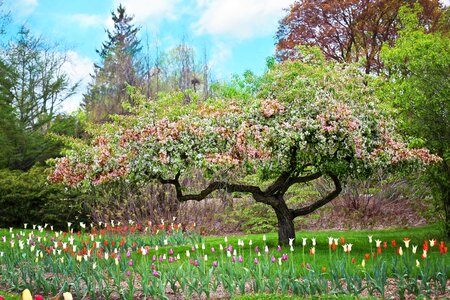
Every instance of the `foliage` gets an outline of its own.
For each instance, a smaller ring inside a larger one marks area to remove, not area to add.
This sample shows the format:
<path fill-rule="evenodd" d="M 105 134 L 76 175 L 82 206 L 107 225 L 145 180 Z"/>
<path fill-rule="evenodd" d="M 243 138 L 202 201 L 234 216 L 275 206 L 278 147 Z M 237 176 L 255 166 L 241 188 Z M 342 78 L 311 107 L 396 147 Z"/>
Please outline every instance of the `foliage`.
<path fill-rule="evenodd" d="M 95 64 L 95 72 L 92 76 L 93 80 L 90 84 L 87 91 L 84 96 L 82 104 L 88 115 L 88 119 L 95 122 L 102 122 L 108 120 L 110 114 L 122 114 L 126 112 L 122 104 L 131 100 L 127 95 L 126 90 L 126 85 L 139 85 L 140 81 L 139 73 L 139 63 L 138 56 L 141 49 L 140 40 L 136 37 L 139 29 L 132 24 L 133 17 L 128 15 L 122 5 L 118 6 L 117 11 L 111 13 L 114 24 L 114 31 L 107 30 L 108 40 L 102 44 L 102 49 L 96 51 L 100 55 L 101 61 L 99 64 Z"/>
<path fill-rule="evenodd" d="M 15 226 L 20 226 L 24 223 L 48 223 L 54 224 L 56 228 L 65 228 L 67 218 L 84 220 L 86 216 L 82 205 L 84 197 L 74 190 L 66 190 L 63 185 L 52 184 L 48 184 L 46 177 L 47 172 L 45 168 L 36 166 L 26 172 L 4 169 L 0 170 L 0 226 L 4 227 Z"/>
<path fill-rule="evenodd" d="M 66 73 L 63 72 L 63 64 L 67 62 L 65 56 L 59 52 L 57 45 L 49 45 L 43 38 L 33 36 L 27 28 L 21 27 L 16 39 L 10 42 L 8 48 L 2 53 L 0 67 L 2 74 L 0 81 L 0 140 L 2 145 L 0 163 L 0 168 L 27 170 L 38 162 L 43 162 L 48 158 L 56 155 L 59 151 L 58 146 L 44 135 L 51 130 L 52 124 L 61 124 L 58 120 L 54 121 L 59 105 L 71 95 L 72 95 L 78 84 L 71 84 Z"/>
<path fill-rule="evenodd" d="M 450 235 L 450 119 L 450 84 L 448 78 L 450 67 L 449 36 L 438 33 L 426 33 L 426 29 L 421 25 L 414 11 L 403 9 L 400 14 L 405 28 L 399 32 L 399 37 L 394 47 L 384 46 L 381 54 L 386 66 L 387 82 L 383 89 L 378 90 L 387 101 L 391 101 L 396 111 L 403 132 L 413 137 L 411 143 L 417 145 L 425 145 L 433 152 L 443 158 L 442 163 L 434 166 L 429 170 L 427 182 L 434 186 L 435 198 L 443 205 L 447 224 L 447 229 Z"/>
<path fill-rule="evenodd" d="M 401 26 L 397 14 L 401 5 L 411 5 L 415 2 L 424 8 L 421 17 L 421 22 L 426 25 L 429 30 L 435 30 L 439 27 L 438 22 L 442 12 L 438 0 L 409 1 L 403 0 L 378 0 L 374 1 L 356 0 L 341 1 L 315 0 L 300 0 L 291 5 L 285 17 L 281 21 L 276 35 L 277 45 L 277 56 L 279 60 L 298 59 L 302 53 L 295 48 L 300 45 L 318 45 L 327 58 L 342 62 L 353 62 L 364 61 L 364 66 L 366 73 L 373 72 L 379 72 L 382 68 L 382 63 L 379 56 L 380 49 L 384 42 L 393 43 L 396 39 L 398 30 Z"/>
<path fill-rule="evenodd" d="M 178 97 L 174 97 L 170 106 L 165 106 L 164 117 L 160 112 L 162 103 L 158 101 L 147 102 L 140 98 L 136 99 L 137 106 L 133 115 L 116 118 L 116 122 L 96 129 L 96 136 L 91 144 L 69 151 L 65 157 L 57 160 L 51 179 L 72 186 L 80 186 L 86 188 L 123 177 L 133 181 L 155 180 L 174 185 L 179 201 L 201 200 L 220 189 L 230 192 L 250 193 L 257 201 L 271 206 L 277 214 L 281 242 L 286 243 L 294 234 L 293 218 L 312 212 L 335 198 L 341 190 L 341 181 L 349 177 L 365 177 L 375 169 L 399 166 L 418 161 L 429 162 L 439 161 L 438 157 L 430 155 L 426 149 L 409 149 L 392 134 L 392 125 L 378 110 L 374 92 L 367 83 L 368 78 L 362 75 L 355 67 L 328 63 L 314 51 L 306 55 L 307 61 L 287 62 L 270 71 L 263 81 L 259 98 L 227 100 L 222 98 L 212 99 L 206 102 L 192 101 L 186 108 Z M 335 190 L 309 205 L 299 208 L 288 208 L 283 196 L 290 186 L 325 176 L 330 176 L 335 186 Z M 212 178 L 211 183 L 199 193 L 188 194 L 181 185 L 180 176 L 189 176 L 195 170 L 201 170 Z M 261 180 L 273 179 L 272 183 L 264 188 L 243 183 L 242 178 L 257 173 Z"/>

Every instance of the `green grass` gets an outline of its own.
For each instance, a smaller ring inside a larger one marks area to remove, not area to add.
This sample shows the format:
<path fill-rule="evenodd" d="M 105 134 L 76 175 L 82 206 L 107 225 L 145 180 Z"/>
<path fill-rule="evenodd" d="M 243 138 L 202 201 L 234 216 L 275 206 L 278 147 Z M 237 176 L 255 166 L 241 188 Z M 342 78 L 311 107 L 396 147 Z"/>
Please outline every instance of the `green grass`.
<path fill-rule="evenodd" d="M 237 300 L 284 300 L 311 299 L 319 299 L 342 300 L 365 299 L 374 299 L 376 298 L 366 297 L 359 297 L 348 295 L 323 296 L 322 297 L 306 298 L 287 295 L 273 294 L 248 294 L 250 295 L 245 295 L 233 297 L 232 299 Z"/>

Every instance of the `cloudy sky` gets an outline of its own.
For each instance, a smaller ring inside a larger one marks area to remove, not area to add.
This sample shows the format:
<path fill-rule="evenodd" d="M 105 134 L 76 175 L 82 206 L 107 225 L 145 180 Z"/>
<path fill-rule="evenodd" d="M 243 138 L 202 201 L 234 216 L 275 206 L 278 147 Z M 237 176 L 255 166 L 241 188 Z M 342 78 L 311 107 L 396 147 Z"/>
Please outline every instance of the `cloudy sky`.
<path fill-rule="evenodd" d="M 35 35 L 41 35 L 48 40 L 62 43 L 68 50 L 71 63 L 65 66 L 67 71 L 73 80 L 82 80 L 82 84 L 77 95 L 68 100 L 64 106 L 64 111 L 72 111 L 77 108 L 94 63 L 99 58 L 95 51 L 100 48 L 102 42 L 106 40 L 105 28 L 111 28 L 111 11 L 115 10 L 120 2 L 124 5 L 129 14 L 134 15 L 135 24 L 141 27 L 141 39 L 155 45 L 157 42 L 162 50 L 171 48 L 184 40 L 195 47 L 199 56 L 206 50 L 210 65 L 217 80 L 228 80 L 232 74 L 239 74 L 248 69 L 260 74 L 264 70 L 266 57 L 274 54 L 274 36 L 276 32 L 278 21 L 285 13 L 283 9 L 288 7 L 295 0 L 3 0 L 3 9 L 11 12 L 13 23 L 8 30 L 10 35 L 14 33 L 14 26 L 26 24 Z M 442 0 L 448 6 L 450 0 Z"/>
<path fill-rule="evenodd" d="M 150 44 L 158 43 L 162 50 L 171 48 L 184 39 L 195 47 L 199 56 L 202 56 L 205 48 L 213 72 L 218 80 L 227 80 L 233 74 L 239 74 L 248 69 L 260 73 L 264 70 L 266 57 L 274 54 L 274 38 L 278 21 L 284 14 L 283 9 L 288 7 L 294 0 L 139 0 L 78 0 L 68 1 L 46 0 L 3 0 L 3 9 L 11 12 L 14 24 L 10 25 L 9 34 L 13 33 L 14 27 L 25 23 L 35 35 L 43 35 L 46 39 L 64 44 L 70 51 L 71 64 L 65 67 L 74 80 L 80 79 L 84 81 L 79 94 L 66 102 L 64 109 L 70 111 L 76 109 L 92 68 L 93 63 L 99 59 L 95 51 L 100 48 L 102 41 L 106 40 L 105 28 L 111 28 L 111 11 L 115 10 L 121 2 L 129 13 L 134 16 L 135 25 L 141 26 L 141 40 L 148 40 Z"/>

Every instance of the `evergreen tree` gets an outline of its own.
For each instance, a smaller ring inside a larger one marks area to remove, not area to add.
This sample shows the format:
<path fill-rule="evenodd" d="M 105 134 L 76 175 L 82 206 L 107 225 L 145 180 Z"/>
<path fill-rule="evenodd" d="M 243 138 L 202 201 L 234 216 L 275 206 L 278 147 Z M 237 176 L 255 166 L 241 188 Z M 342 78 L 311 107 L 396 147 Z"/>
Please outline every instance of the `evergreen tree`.
<path fill-rule="evenodd" d="M 131 101 L 126 92 L 126 85 L 138 86 L 142 80 L 139 74 L 140 64 L 138 57 L 141 50 L 141 42 L 136 36 L 140 29 L 132 24 L 133 17 L 126 14 L 125 8 L 121 5 L 112 14 L 112 19 L 114 23 L 114 27 L 112 31 L 107 30 L 108 40 L 103 43 L 101 49 L 97 51 L 101 59 L 100 63 L 94 65 L 95 69 L 91 79 L 93 79 L 84 97 L 83 106 L 88 115 L 88 119 L 95 122 L 102 122 L 107 120 L 109 115 L 114 114 L 122 114 L 126 112 L 122 105 L 123 101 Z"/>

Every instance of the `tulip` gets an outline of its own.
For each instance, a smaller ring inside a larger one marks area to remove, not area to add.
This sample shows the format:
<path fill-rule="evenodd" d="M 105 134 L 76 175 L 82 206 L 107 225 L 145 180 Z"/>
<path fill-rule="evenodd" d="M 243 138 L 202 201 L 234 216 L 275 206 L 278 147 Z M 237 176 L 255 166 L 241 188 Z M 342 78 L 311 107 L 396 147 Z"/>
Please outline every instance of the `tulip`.
<path fill-rule="evenodd" d="M 365 259 L 363 259 L 361 265 L 364 269 L 365 266 Z"/>
<path fill-rule="evenodd" d="M 420 267 L 420 263 L 416 258 L 416 267 Z"/>
<path fill-rule="evenodd" d="M 216 267 L 218 266 L 218 262 L 216 261 L 213 262 L 213 267 L 217 268 Z"/>
<path fill-rule="evenodd" d="M 22 295 L 21 300 L 32 300 L 32 298 L 31 293 L 29 289 L 25 289 L 22 293 Z"/>
<path fill-rule="evenodd" d="M 431 247 L 435 246 L 436 242 L 436 241 L 437 240 L 433 239 L 429 241 L 430 243 L 430 247 Z"/>
<path fill-rule="evenodd" d="M 404 239 L 405 247 L 408 248 L 409 248 L 409 246 L 410 240 L 407 238 Z"/>
<path fill-rule="evenodd" d="M 302 238 L 302 246 L 306 246 L 307 242 L 307 238 Z"/>
<path fill-rule="evenodd" d="M 328 243 L 330 247 L 332 246 L 333 242 L 333 237 L 328 237 Z"/>
<path fill-rule="evenodd" d="M 316 246 L 316 238 L 311 238 L 312 244 L 312 246 Z"/>
<path fill-rule="evenodd" d="M 38 295 L 35 296 L 35 300 L 44 300 L 43 296 L 38 294 Z"/>
<path fill-rule="evenodd" d="M 401 257 L 403 254 L 403 252 L 402 247 L 399 247 L 397 251 L 397 252 Z"/>
<path fill-rule="evenodd" d="M 254 262 L 255 265 L 258 264 L 258 259 L 256 258 L 255 257 Z"/>
<path fill-rule="evenodd" d="M 313 248 L 310 248 L 310 254 L 313 255 L 315 254 L 315 247 L 311 247 Z"/>
<path fill-rule="evenodd" d="M 369 243 L 372 243 L 372 235 L 369 235 L 368 238 L 369 239 Z"/>
<path fill-rule="evenodd" d="M 412 253 L 415 254 L 416 254 L 417 250 L 418 245 L 417 247 L 417 245 L 413 245 L 412 248 Z"/>
<path fill-rule="evenodd" d="M 293 241 L 294 243 L 295 238 L 289 238 L 289 246 L 293 247 L 291 246 L 293 246 Z"/>
<path fill-rule="evenodd" d="M 381 246 L 382 241 L 380 240 L 375 240 L 376 245 L 377 249 L 378 247 L 382 247 Z"/>

